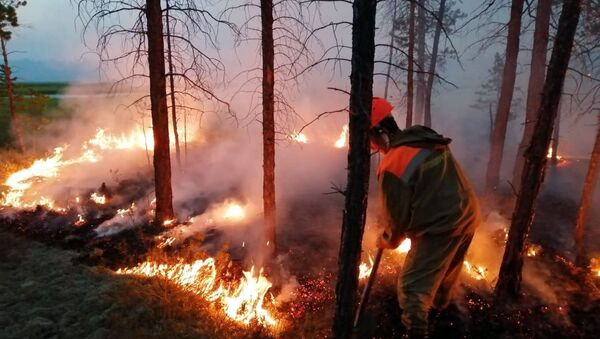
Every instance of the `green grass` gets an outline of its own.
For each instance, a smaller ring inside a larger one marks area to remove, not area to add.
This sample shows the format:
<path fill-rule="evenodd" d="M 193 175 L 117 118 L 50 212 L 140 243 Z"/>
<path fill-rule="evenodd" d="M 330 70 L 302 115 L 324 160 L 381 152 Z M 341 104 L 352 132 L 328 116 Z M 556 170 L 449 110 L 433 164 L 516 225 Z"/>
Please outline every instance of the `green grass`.
<path fill-rule="evenodd" d="M 69 83 L 59 82 L 24 82 L 20 83 L 15 83 L 15 91 L 17 95 L 27 95 L 33 92 L 46 95 L 56 95 L 64 93 L 64 92 L 69 85 Z"/>

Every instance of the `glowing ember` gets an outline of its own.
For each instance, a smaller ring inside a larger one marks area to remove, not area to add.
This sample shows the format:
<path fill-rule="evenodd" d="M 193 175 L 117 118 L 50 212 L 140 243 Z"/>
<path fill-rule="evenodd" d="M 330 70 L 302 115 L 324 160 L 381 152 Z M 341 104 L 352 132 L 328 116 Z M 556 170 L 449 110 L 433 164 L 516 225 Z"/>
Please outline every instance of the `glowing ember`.
<path fill-rule="evenodd" d="M 73 224 L 76 226 L 80 226 L 84 224 L 85 222 L 85 220 L 81 214 L 78 214 L 78 218 L 76 222 Z"/>
<path fill-rule="evenodd" d="M 244 219 L 246 215 L 244 208 L 239 204 L 234 202 L 230 202 L 225 205 L 222 215 L 222 218 L 228 220 L 239 221 Z"/>
<path fill-rule="evenodd" d="M 596 277 L 600 277 L 600 258 L 592 258 L 590 261 L 590 267 L 591 271 Z"/>
<path fill-rule="evenodd" d="M 95 192 L 91 194 L 90 198 L 94 203 L 99 204 L 101 205 L 106 203 L 106 197 L 103 195 L 98 194 Z"/>
<path fill-rule="evenodd" d="M 478 280 L 486 280 L 487 278 L 487 270 L 484 266 L 476 265 L 471 264 L 468 260 L 463 261 L 463 262 L 465 270 L 473 279 Z"/>
<path fill-rule="evenodd" d="M 336 141 L 334 145 L 337 148 L 344 148 L 347 144 L 348 138 L 349 126 L 348 125 L 344 125 L 342 129 L 342 131 L 339 137 Z"/>
<path fill-rule="evenodd" d="M 359 280 L 365 279 L 369 277 L 371 273 L 373 266 L 373 261 L 371 256 L 369 256 L 369 263 L 361 263 L 359 266 Z"/>
<path fill-rule="evenodd" d="M 296 132 L 295 132 L 290 135 L 290 137 L 291 139 L 299 143 L 304 143 L 304 144 L 308 143 L 308 139 L 305 134 Z"/>
<path fill-rule="evenodd" d="M 410 251 L 411 247 L 411 241 L 409 238 L 405 238 L 396 250 L 399 253 L 407 253 Z"/>
<path fill-rule="evenodd" d="M 159 277 L 164 278 L 178 285 L 185 290 L 189 291 L 217 304 L 228 317 L 242 324 L 250 324 L 255 321 L 264 326 L 275 326 L 279 321 L 264 307 L 266 294 L 273 284 L 264 276 L 261 268 L 256 276 L 254 268 L 247 272 L 243 272 L 243 277 L 239 282 L 224 283 L 219 277 L 214 259 L 210 258 L 205 260 L 197 260 L 190 264 L 181 262 L 174 264 L 168 264 L 152 262 L 145 262 L 133 268 L 119 269 L 116 274 L 137 275 L 149 277 Z"/>
<path fill-rule="evenodd" d="M 547 153 L 547 158 L 550 159 L 552 158 L 553 148 L 554 147 L 550 146 Z M 559 155 L 557 155 L 556 158 L 558 160 L 562 160 L 563 157 Z"/>
<path fill-rule="evenodd" d="M 542 250 L 542 248 L 540 245 L 532 244 L 527 245 L 526 254 L 529 257 L 534 257 L 540 254 Z"/>

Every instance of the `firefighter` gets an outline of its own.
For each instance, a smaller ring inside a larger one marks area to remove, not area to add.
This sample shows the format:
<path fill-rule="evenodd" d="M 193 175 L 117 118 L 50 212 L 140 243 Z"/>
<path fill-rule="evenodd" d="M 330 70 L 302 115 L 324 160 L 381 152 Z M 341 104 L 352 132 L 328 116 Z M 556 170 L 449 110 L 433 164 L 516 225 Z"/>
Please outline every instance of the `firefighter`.
<path fill-rule="evenodd" d="M 462 267 L 464 258 L 480 220 L 479 208 L 476 194 L 449 149 L 451 140 L 424 126 L 413 126 L 400 131 L 391 114 L 392 104 L 376 96 L 373 100 L 370 135 L 371 147 L 383 154 L 377 173 L 381 190 L 385 230 L 377 240 L 377 247 L 385 249 L 395 249 L 406 236 L 411 239 L 412 244 L 399 277 L 397 288 L 398 300 L 402 311 L 402 321 L 411 337 L 427 337 L 429 313 L 443 310 L 449 305 L 452 290 L 457 280 Z"/>

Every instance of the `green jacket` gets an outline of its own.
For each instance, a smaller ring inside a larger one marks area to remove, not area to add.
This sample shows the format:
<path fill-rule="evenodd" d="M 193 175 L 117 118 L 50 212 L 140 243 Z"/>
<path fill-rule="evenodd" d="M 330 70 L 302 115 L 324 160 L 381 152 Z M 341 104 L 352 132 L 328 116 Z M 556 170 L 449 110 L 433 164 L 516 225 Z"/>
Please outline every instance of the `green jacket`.
<path fill-rule="evenodd" d="M 384 208 L 388 228 L 386 232 L 391 236 L 391 243 L 399 243 L 403 236 L 416 237 L 426 234 L 445 234 L 456 235 L 474 231 L 479 222 L 479 207 L 475 193 L 459 165 L 452 155 L 448 146 L 451 140 L 424 126 L 413 126 L 398 133 L 391 138 L 391 148 L 385 155 L 381 162 L 377 173 L 381 188 Z"/>

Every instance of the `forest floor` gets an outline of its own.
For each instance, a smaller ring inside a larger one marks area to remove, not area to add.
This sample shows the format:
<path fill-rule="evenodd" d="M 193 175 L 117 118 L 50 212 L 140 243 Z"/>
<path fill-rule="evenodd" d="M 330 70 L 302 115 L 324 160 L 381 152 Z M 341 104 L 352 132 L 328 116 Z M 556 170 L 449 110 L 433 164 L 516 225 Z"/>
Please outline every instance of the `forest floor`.
<path fill-rule="evenodd" d="M 125 231 L 114 237 L 100 240 L 89 236 L 91 228 L 74 230 L 64 223 L 64 217 L 40 210 L 0 221 L 0 338 L 239 338 L 248 337 L 323 338 L 329 336 L 333 310 L 336 266 L 339 234 L 339 211 L 330 205 L 340 206 L 340 197 L 325 196 L 308 202 L 300 198 L 281 227 L 279 242 L 282 255 L 276 264 L 266 269 L 277 281 L 278 269 L 297 278 L 296 298 L 277 309 L 287 326 L 276 333 L 258 326 L 243 326 L 229 319 L 209 302 L 163 279 L 144 278 L 114 274 L 114 268 L 130 266 L 156 253 L 155 232 L 150 228 Z M 492 308 L 491 282 L 479 281 L 463 277 L 457 290 L 456 306 L 442 315 L 432 334 L 434 338 L 486 337 L 493 338 L 543 338 L 550 337 L 591 338 L 600 335 L 600 281 L 585 270 L 574 267 L 569 261 L 571 245 L 569 241 L 573 210 L 577 207 L 575 195 L 552 190 L 557 186 L 568 185 L 571 179 L 579 176 L 580 169 L 574 169 L 567 174 L 548 174 L 549 188 L 542 195 L 531 238 L 545 247 L 542 254 L 525 260 L 524 296 L 518 305 Z M 387 253 L 358 336 L 362 338 L 395 338 L 405 332 L 399 320 L 401 312 L 396 300 L 395 283 L 401 260 L 392 253 Z M 590 253 L 598 253 L 600 244 L 590 241 Z M 590 225 L 598 225 L 598 212 L 594 211 Z M 589 230 L 592 235 L 600 231 L 594 226 Z M 510 210 L 499 210 L 508 218 Z"/>

